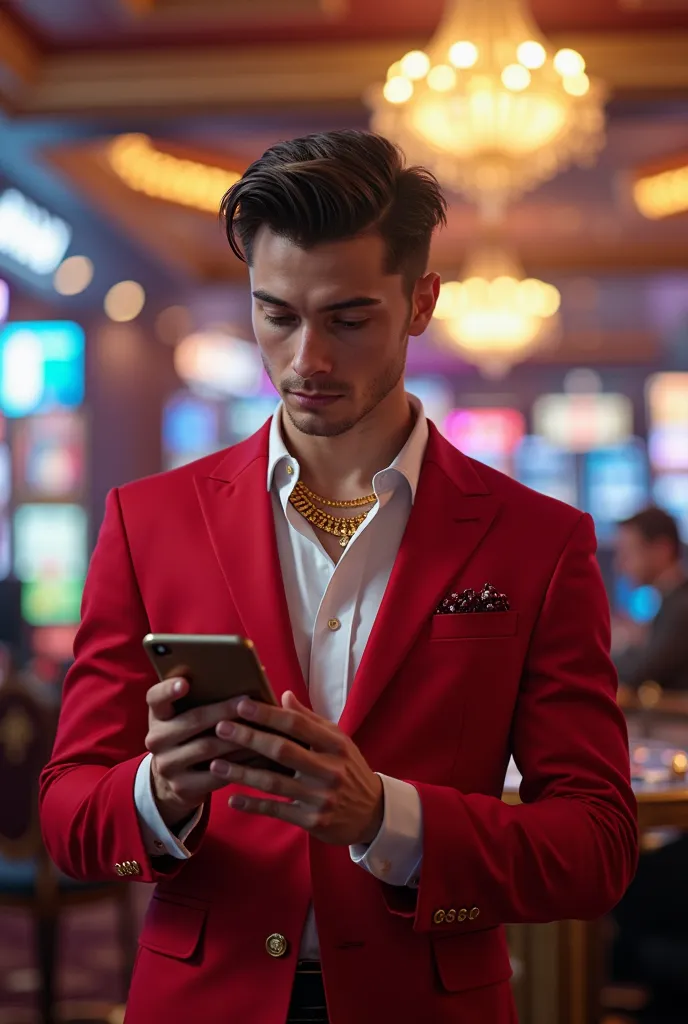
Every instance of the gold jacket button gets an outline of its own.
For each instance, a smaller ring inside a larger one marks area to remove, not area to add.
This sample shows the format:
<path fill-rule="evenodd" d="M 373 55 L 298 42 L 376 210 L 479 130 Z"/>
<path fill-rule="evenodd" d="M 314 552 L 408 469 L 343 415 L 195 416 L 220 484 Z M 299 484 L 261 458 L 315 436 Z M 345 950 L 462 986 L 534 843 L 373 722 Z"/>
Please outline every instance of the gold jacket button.
<path fill-rule="evenodd" d="M 438 909 L 435 913 L 433 919 L 434 923 L 438 925 L 444 923 L 445 919 L 445 911 L 442 909 Z"/>
<path fill-rule="evenodd" d="M 265 947 L 269 955 L 275 958 L 280 958 L 285 956 L 288 950 L 288 943 L 286 938 L 281 933 L 272 933 L 266 940 Z"/>
<path fill-rule="evenodd" d="M 457 921 L 464 922 L 468 916 L 468 912 L 466 908 L 461 908 L 457 914 Z"/>
<path fill-rule="evenodd" d="M 455 922 L 456 917 L 456 913 L 455 909 L 451 909 L 446 912 L 445 918 L 445 922 L 450 924 Z"/>
<path fill-rule="evenodd" d="M 469 915 L 469 919 L 472 921 L 476 919 L 479 915 L 480 911 L 478 907 L 475 906 L 470 909 Z"/>

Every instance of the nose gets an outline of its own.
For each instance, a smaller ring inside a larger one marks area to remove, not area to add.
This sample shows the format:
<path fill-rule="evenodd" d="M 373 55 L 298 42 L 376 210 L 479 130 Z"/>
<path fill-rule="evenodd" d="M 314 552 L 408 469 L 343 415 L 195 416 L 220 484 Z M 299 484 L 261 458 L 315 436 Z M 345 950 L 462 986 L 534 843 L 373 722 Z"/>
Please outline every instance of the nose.
<path fill-rule="evenodd" d="M 305 379 L 321 374 L 326 374 L 332 372 L 333 364 L 330 342 L 324 334 L 313 326 L 304 323 L 300 331 L 296 348 L 292 362 L 293 371 Z"/>

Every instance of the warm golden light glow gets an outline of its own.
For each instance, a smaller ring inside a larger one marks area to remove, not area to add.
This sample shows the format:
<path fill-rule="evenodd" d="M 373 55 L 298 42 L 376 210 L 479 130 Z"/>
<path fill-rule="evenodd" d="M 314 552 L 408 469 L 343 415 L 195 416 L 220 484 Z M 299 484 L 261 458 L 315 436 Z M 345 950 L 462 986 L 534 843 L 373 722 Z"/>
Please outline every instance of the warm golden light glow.
<path fill-rule="evenodd" d="M 633 198 L 640 212 L 649 219 L 658 219 L 688 211 L 688 163 L 686 165 L 640 178 L 633 186 Z"/>
<path fill-rule="evenodd" d="M 449 59 L 454 66 L 460 69 L 468 69 L 472 67 L 477 63 L 479 55 L 478 49 L 474 43 L 465 40 L 461 40 L 453 44 L 449 50 Z"/>
<path fill-rule="evenodd" d="M 428 85 L 436 91 L 443 92 L 454 88 L 456 81 L 456 73 L 453 68 L 448 65 L 436 65 L 429 73 L 427 77 Z"/>
<path fill-rule="evenodd" d="M 487 246 L 477 250 L 468 260 L 463 281 L 451 281 L 442 284 L 434 318 L 441 323 L 441 334 L 470 361 L 475 363 L 489 375 L 499 375 L 515 363 L 527 357 L 551 333 L 560 305 L 560 294 L 554 286 L 534 278 L 524 278 L 516 260 L 498 247 Z"/>
<path fill-rule="evenodd" d="M 573 162 L 587 165 L 604 143 L 603 87 L 584 74 L 585 60 L 575 50 L 550 48 L 521 0 L 446 0 L 446 14 L 424 52 L 413 51 L 391 66 L 386 84 L 371 91 L 372 128 L 399 144 L 411 162 L 428 166 L 444 184 L 473 198 L 487 218 L 496 219 L 509 201 L 547 180 Z"/>
<path fill-rule="evenodd" d="M 510 90 L 516 92 L 526 89 L 531 84 L 531 74 L 527 68 L 519 64 L 510 64 L 502 72 L 501 79 L 504 85 Z"/>
<path fill-rule="evenodd" d="M 227 190 L 240 179 L 240 174 L 221 168 L 186 159 L 182 159 L 156 149 L 148 137 L 140 134 L 128 134 L 117 137 L 108 147 L 108 159 L 112 169 L 129 188 L 154 198 L 183 205 L 214 214 L 218 213 L 222 198 Z"/>
<path fill-rule="evenodd" d="M 558 51 L 554 57 L 554 69 L 563 77 L 575 77 L 582 74 L 585 71 L 586 65 L 584 58 L 576 51 L 572 49 L 566 48 Z"/>
<path fill-rule="evenodd" d="M 385 99 L 390 103 L 395 104 L 402 104 L 409 100 L 413 94 L 414 89 L 411 81 L 403 76 L 395 76 L 387 81 L 383 90 Z"/>
<path fill-rule="evenodd" d="M 418 80 L 424 78 L 427 74 L 431 66 L 429 57 L 422 51 L 416 50 L 408 53 L 401 59 L 400 64 L 401 74 L 412 80 Z"/>
<path fill-rule="evenodd" d="M 94 273 L 93 262 L 86 256 L 72 256 L 62 262 L 55 272 L 53 283 L 56 291 L 65 296 L 71 296 L 79 294 L 85 290 L 91 282 Z"/>
<path fill-rule="evenodd" d="M 517 58 L 521 64 L 530 69 L 536 69 L 542 67 L 545 62 L 547 57 L 547 53 L 544 46 L 536 41 L 530 40 L 520 44 L 517 51 Z"/>
<path fill-rule="evenodd" d="M 584 72 L 580 74 L 572 77 L 567 77 L 563 79 L 563 87 L 569 95 L 579 97 L 585 96 L 588 92 L 590 88 L 590 80 Z"/>
<path fill-rule="evenodd" d="M 127 322 L 136 318 L 142 310 L 145 303 L 145 292 L 141 285 L 134 281 L 122 281 L 110 288 L 105 297 L 104 304 L 105 312 L 110 319 L 116 322 Z"/>

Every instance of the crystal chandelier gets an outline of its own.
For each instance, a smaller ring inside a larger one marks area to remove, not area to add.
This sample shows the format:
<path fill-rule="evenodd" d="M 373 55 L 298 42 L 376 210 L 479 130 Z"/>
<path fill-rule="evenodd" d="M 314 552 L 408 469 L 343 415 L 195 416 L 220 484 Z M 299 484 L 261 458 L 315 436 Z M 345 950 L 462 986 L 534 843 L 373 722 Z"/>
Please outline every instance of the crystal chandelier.
<path fill-rule="evenodd" d="M 495 219 L 508 201 L 543 182 L 571 163 L 590 164 L 604 143 L 603 86 L 586 75 L 584 58 L 573 49 L 552 50 L 520 0 L 447 0 L 446 14 L 426 51 L 409 52 L 389 68 L 386 85 L 371 90 L 372 129 L 399 143 L 411 162 L 429 166 L 444 184 L 457 189 L 477 203 L 486 217 Z"/>
<path fill-rule="evenodd" d="M 500 377 L 515 363 L 523 360 L 557 332 L 560 294 L 554 286 L 533 278 L 526 278 L 516 258 L 498 245 L 487 243 L 477 248 L 468 258 L 460 281 L 451 281 L 442 284 L 434 316 L 439 323 L 439 334 L 468 361 L 478 366 L 486 376 Z"/>

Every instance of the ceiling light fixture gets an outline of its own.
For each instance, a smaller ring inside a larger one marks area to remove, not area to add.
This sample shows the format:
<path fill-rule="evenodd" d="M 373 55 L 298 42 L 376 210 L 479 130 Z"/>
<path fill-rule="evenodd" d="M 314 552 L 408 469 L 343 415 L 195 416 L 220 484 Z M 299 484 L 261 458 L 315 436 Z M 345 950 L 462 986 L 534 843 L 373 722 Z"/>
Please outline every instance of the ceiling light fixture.
<path fill-rule="evenodd" d="M 141 134 L 124 134 L 115 139 L 108 145 L 107 158 L 110 166 L 120 179 L 131 189 L 157 199 L 182 205 L 217 215 L 225 192 L 240 179 L 241 174 L 223 168 L 177 157 L 156 148 L 148 136 Z"/>
<path fill-rule="evenodd" d="M 447 0 L 445 16 L 426 51 L 411 51 L 390 67 L 385 85 L 371 91 L 372 128 L 400 144 L 411 162 L 424 164 L 434 171 L 444 184 L 458 189 L 477 203 L 486 217 L 494 220 L 509 200 L 551 178 L 572 162 L 590 163 L 604 143 L 603 86 L 586 75 L 584 58 L 573 49 L 552 50 L 520 0 Z"/>

